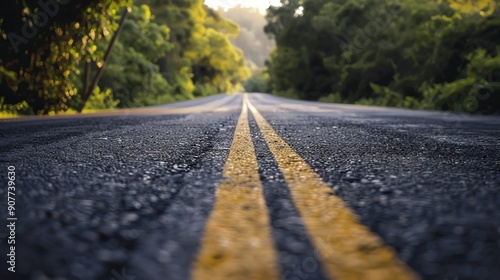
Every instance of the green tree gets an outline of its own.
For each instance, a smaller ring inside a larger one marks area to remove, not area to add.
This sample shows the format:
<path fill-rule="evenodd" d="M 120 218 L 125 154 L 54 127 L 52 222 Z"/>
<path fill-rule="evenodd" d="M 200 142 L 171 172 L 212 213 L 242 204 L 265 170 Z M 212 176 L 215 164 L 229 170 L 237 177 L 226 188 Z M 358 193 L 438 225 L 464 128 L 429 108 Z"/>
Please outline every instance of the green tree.
<path fill-rule="evenodd" d="M 76 70 L 80 60 L 85 59 L 96 60 L 96 42 L 103 36 L 112 32 L 117 27 L 112 18 L 120 8 L 128 4 L 127 0 L 103 1 L 88 0 L 84 1 L 63 1 L 47 0 L 43 1 L 27 0 L 14 0 L 3 3 L 0 12 L 0 34 L 2 42 L 0 46 L 0 105 L 2 109 L 16 109 L 26 113 L 46 114 L 66 110 L 77 93 L 69 75 Z"/>
<path fill-rule="evenodd" d="M 239 33 L 238 26 L 233 22 L 225 19 L 216 12 L 204 5 L 202 0 L 183 0 L 179 1 L 163 0 L 142 0 L 138 2 L 150 5 L 152 12 L 155 16 L 153 22 L 166 25 L 171 29 L 170 42 L 174 47 L 158 60 L 160 71 L 170 84 L 174 94 L 191 98 L 213 94 L 236 91 L 240 88 L 240 84 L 248 78 L 250 74 L 241 51 L 232 45 L 228 39 L 235 36 Z"/>
<path fill-rule="evenodd" d="M 348 0 L 291 0 L 282 2 L 282 6 L 268 9 L 266 32 L 275 38 L 277 47 L 271 54 L 269 66 L 270 82 L 273 93 L 312 100 L 323 100 L 391 106 L 415 107 L 472 112 L 494 112 L 500 109 L 497 86 L 500 79 L 497 47 L 500 42 L 500 12 L 493 1 L 438 1 L 432 0 L 418 1 L 410 0 L 388 1 Z M 474 106 L 466 105 L 472 102 Z"/>
<path fill-rule="evenodd" d="M 237 36 L 239 29 L 234 22 L 224 19 L 215 11 L 205 6 L 202 0 L 139 0 L 132 8 L 132 14 L 124 21 L 126 13 L 119 17 L 117 12 L 130 5 L 131 0 L 99 1 L 88 0 L 77 2 L 52 0 L 30 1 L 7 1 L 0 12 L 0 32 L 3 42 L 0 46 L 1 53 L 0 78 L 0 109 L 28 113 L 45 114 L 64 111 L 71 107 L 80 111 L 92 91 L 87 108 L 128 107 L 164 103 L 218 93 L 238 91 L 249 74 L 242 52 L 231 44 L 229 39 Z M 103 74 L 94 90 L 86 90 L 84 81 L 89 76 L 99 77 Z M 115 43 L 110 56 L 104 55 L 111 39 Z M 117 41 L 112 38 L 119 25 L 122 32 Z"/>
<path fill-rule="evenodd" d="M 132 11 L 124 25 L 123 31 L 115 45 L 108 64 L 99 85 L 102 88 L 111 89 L 113 98 L 119 101 L 118 107 L 132 107 L 146 105 L 150 105 L 175 101 L 177 97 L 170 94 L 170 86 L 166 80 L 159 72 L 159 67 L 156 63 L 162 56 L 173 47 L 169 41 L 170 29 L 165 25 L 160 25 L 152 22 L 152 16 L 149 6 L 145 5 L 131 7 Z M 108 45 L 108 40 L 103 40 L 99 45 L 99 49 L 103 49 Z"/>

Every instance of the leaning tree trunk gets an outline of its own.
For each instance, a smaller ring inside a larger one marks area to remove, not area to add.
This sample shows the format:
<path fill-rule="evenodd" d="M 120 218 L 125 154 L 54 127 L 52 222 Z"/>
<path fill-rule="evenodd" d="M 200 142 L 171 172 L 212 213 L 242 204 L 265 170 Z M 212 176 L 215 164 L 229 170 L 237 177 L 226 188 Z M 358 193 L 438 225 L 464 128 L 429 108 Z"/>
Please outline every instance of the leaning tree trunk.
<path fill-rule="evenodd" d="M 120 20 L 118 28 L 112 38 L 105 53 L 102 67 L 99 68 L 91 84 L 89 85 L 90 66 L 90 62 L 87 61 L 85 66 L 84 81 L 84 89 L 83 93 L 81 97 L 81 101 L 77 109 L 80 114 L 83 110 L 94 89 L 98 83 L 101 78 L 110 56 L 111 51 L 123 28 L 124 23 L 126 18 L 130 11 L 128 7 L 123 10 Z"/>

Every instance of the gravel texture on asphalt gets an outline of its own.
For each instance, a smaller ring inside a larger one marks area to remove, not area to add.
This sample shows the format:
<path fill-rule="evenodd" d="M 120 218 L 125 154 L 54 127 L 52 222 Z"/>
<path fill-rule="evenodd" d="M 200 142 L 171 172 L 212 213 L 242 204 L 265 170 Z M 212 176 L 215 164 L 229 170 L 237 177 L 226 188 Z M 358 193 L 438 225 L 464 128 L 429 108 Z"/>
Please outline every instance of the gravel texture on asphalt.
<path fill-rule="evenodd" d="M 237 117 L 236 113 L 147 117 L 137 116 L 48 121 L 1 123 L 2 166 L 15 165 L 16 171 L 18 224 L 16 241 L 17 255 L 16 275 L 6 274 L 6 241 L 1 244 L 2 279 L 54 279 L 58 277 L 69 279 L 111 279 L 117 271 L 120 275 L 124 267 L 131 276 L 131 262 L 142 268 L 138 273 L 155 273 L 147 267 L 167 270 L 172 279 L 185 279 L 189 264 L 197 248 L 204 224 L 213 204 L 213 195 L 229 150 Z M 138 244 L 145 248 L 153 246 L 147 255 L 143 250 L 137 250 Z M 6 189 L 1 187 L 2 206 L 6 198 Z M 0 216 L 6 217 L 6 207 L 1 207 Z M 1 181 L 6 183 L 6 172 L 2 172 Z M 138 279 L 155 279 L 146 274 Z"/>
<path fill-rule="evenodd" d="M 0 279 L 146 279 L 189 279 L 192 263 L 199 249 L 204 227 L 214 204 L 215 195 L 230 148 L 242 101 L 241 96 L 219 96 L 155 108 L 185 108 L 220 101 L 219 109 L 197 114 L 157 115 L 137 114 L 40 119 L 0 122 L 0 203 L 0 217 L 7 217 L 6 197 L 7 165 L 16 166 L 16 213 L 18 218 L 16 230 L 16 275 L 7 271 L 6 225 L 0 227 Z M 277 132 L 319 174 L 359 217 L 361 221 L 397 252 L 400 258 L 425 279 L 500 279 L 500 117 L 471 117 L 420 111 L 327 104 L 289 100 L 262 94 L 250 94 L 250 100 Z M 316 269 L 303 269 L 315 259 L 315 249 L 293 202 L 283 177 L 251 114 L 250 124 L 279 263 L 283 279 L 326 279 L 319 261 Z"/>
<path fill-rule="evenodd" d="M 395 248 L 401 259 L 407 263 L 425 279 L 500 279 L 500 183 L 500 123 L 497 118 L 495 123 L 464 120 L 460 122 L 423 116 L 413 117 L 411 111 L 399 115 L 359 111 L 352 114 L 322 112 L 298 113 L 292 109 L 283 108 L 271 110 L 260 110 L 279 135 L 286 140 L 359 216 L 363 224 L 382 237 L 387 244 Z M 283 99 L 267 98 L 262 101 L 260 97 L 250 99 L 257 108 L 261 105 L 277 108 Z"/>

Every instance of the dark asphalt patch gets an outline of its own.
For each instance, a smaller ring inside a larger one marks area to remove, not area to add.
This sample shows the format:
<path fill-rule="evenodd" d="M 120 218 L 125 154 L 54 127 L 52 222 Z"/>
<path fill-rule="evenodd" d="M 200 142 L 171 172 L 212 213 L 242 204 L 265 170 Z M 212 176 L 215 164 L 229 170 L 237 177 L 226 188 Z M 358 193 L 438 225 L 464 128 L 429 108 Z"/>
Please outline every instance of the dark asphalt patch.
<path fill-rule="evenodd" d="M 132 253 L 137 246 L 152 235 L 169 227 L 178 227 L 186 232 L 177 232 L 165 238 L 176 243 L 179 263 L 185 264 L 183 256 L 191 255 L 195 247 L 183 247 L 183 240 L 199 240 L 192 235 L 201 235 L 202 222 L 213 203 L 213 192 L 228 153 L 236 120 L 236 114 L 215 113 L 200 115 L 112 118 L 91 118 L 80 124 L 74 124 L 74 120 L 52 127 L 49 121 L 29 136 L 29 128 L 16 134 L 16 130 L 8 130 L 7 140 L 26 137 L 28 141 L 22 145 L 2 154 L 3 160 L 16 167 L 17 201 L 18 222 L 16 244 L 17 261 L 15 275 L 7 274 L 5 254 L 1 254 L 0 279 L 47 279 L 43 277 L 78 279 L 109 279 L 124 269 L 129 273 L 133 272 Z M 36 142 L 40 134 L 61 136 L 57 141 Z M 163 252 L 158 243 L 150 253 L 155 254 Z M 1 188 L 0 199 L 6 202 L 6 188 Z M 0 250 L 6 253 L 6 242 L 1 242 Z M 1 207 L 0 216 L 6 217 L 6 208 Z M 165 260 L 167 256 L 154 255 L 156 260 Z M 0 180 L 5 182 L 6 173 L 0 173 Z M 189 268 L 181 268 L 180 275 Z M 78 130 L 83 133 L 76 135 L 72 134 Z"/>
<path fill-rule="evenodd" d="M 215 192 L 222 178 L 222 173 L 231 145 L 238 116 L 237 112 L 226 116 L 223 121 L 218 123 L 219 131 L 211 141 L 199 164 L 184 174 L 180 182 L 181 190 L 176 198 L 169 207 L 164 209 L 161 218 L 164 222 L 161 227 L 151 232 L 139 242 L 138 251 L 134 252 L 128 266 L 133 268 L 131 274 L 136 275 L 141 279 L 160 280 L 167 279 L 175 280 L 189 279 L 192 265 L 199 250 L 205 226 L 215 202 Z M 201 156 L 194 151 L 189 156 Z"/>

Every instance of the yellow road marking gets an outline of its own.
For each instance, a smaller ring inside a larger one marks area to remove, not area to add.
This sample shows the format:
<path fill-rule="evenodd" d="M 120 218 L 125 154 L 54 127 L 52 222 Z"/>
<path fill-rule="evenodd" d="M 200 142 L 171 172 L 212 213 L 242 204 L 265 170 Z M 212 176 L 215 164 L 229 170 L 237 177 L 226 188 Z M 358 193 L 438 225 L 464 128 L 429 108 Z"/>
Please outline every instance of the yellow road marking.
<path fill-rule="evenodd" d="M 307 229 L 318 252 L 326 273 L 331 277 L 342 280 L 350 279 L 419 279 L 413 271 L 400 261 L 392 249 L 384 245 L 381 239 L 360 223 L 355 215 L 320 177 L 273 129 L 270 125 L 245 96 L 244 99 L 253 115 L 269 148 L 274 156 L 290 189 L 294 203 L 299 211 Z"/>
<path fill-rule="evenodd" d="M 242 111 L 238 121 L 233 141 L 223 174 L 226 179 L 220 184 L 216 194 L 216 203 L 206 226 L 200 252 L 193 268 L 193 279 L 253 279 L 257 280 L 272 279 L 278 279 L 279 271 L 277 265 L 277 259 L 271 234 L 270 223 L 258 172 L 258 165 L 250 132 L 247 104 L 244 102 Z"/>

